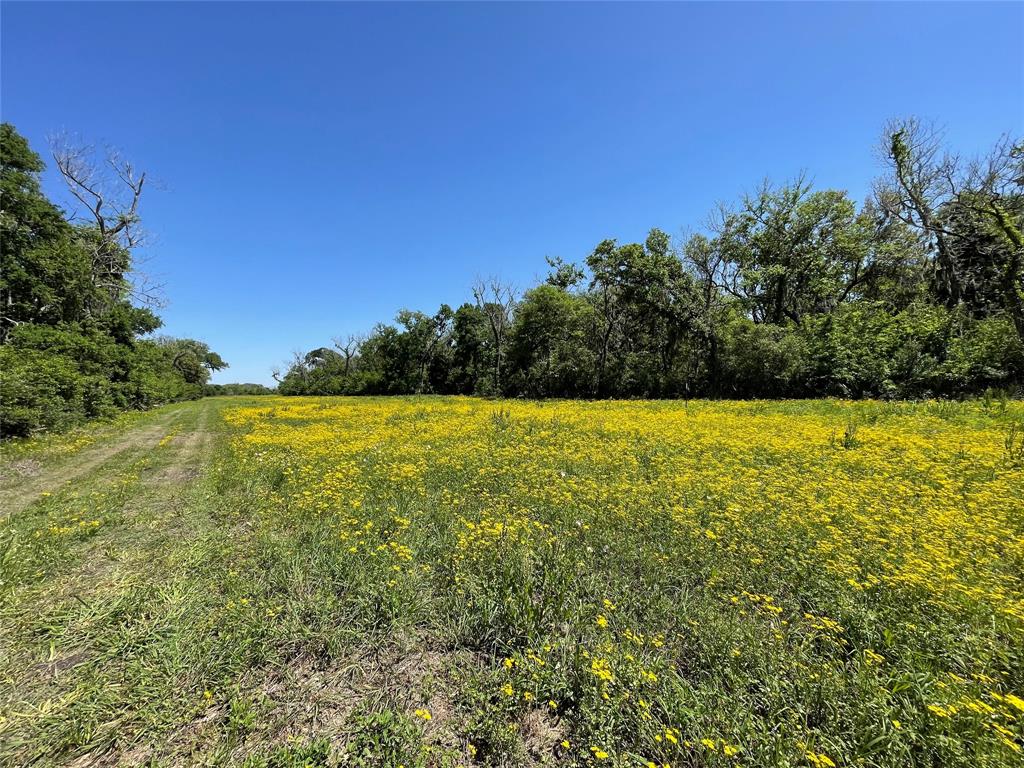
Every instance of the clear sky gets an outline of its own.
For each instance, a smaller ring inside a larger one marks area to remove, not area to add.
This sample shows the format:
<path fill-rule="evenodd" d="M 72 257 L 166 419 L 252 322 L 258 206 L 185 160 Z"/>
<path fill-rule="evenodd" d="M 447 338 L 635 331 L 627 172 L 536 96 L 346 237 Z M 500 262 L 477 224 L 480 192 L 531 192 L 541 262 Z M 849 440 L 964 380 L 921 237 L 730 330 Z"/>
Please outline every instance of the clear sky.
<path fill-rule="evenodd" d="M 427 311 L 466 300 L 473 276 L 497 274 L 525 286 L 545 272 L 545 254 L 580 261 L 603 238 L 637 241 L 654 225 L 674 234 L 700 225 L 717 200 L 732 200 L 766 176 L 783 181 L 806 169 L 818 186 L 842 188 L 862 200 L 878 170 L 872 151 L 886 118 L 915 114 L 945 124 L 951 146 L 968 154 L 984 150 L 1003 132 L 1024 133 L 1024 4 L 401 4 L 197 3 L 29 4 L 2 3 L 2 114 L 42 152 L 48 135 L 63 129 L 118 146 L 163 185 L 145 196 L 141 211 L 153 238 L 147 268 L 166 283 L 165 333 L 205 339 L 233 365 L 214 380 L 270 382 L 269 368 L 290 355 L 390 319 L 403 306 Z M 56 179 L 48 171 L 45 187 L 63 201 Z"/>

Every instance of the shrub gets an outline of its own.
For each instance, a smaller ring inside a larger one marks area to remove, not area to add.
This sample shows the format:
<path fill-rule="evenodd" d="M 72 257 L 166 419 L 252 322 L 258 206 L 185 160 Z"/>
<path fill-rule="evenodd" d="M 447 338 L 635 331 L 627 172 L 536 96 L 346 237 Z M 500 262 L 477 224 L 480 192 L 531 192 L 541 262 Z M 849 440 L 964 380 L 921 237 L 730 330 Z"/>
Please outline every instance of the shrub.
<path fill-rule="evenodd" d="M 65 357 L 32 350 L 3 346 L 0 350 L 0 433 L 4 437 L 24 436 L 40 430 L 59 430 L 68 428 L 82 420 L 100 404 L 93 382 L 82 377 L 73 361 Z"/>

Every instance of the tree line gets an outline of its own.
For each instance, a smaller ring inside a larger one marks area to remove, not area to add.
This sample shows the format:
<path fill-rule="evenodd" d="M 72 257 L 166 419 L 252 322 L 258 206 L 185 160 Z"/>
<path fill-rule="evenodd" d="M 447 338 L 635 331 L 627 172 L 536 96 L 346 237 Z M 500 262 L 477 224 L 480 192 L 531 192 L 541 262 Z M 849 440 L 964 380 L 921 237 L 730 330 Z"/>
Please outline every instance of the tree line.
<path fill-rule="evenodd" d="M 547 279 L 522 293 L 499 279 L 477 280 L 461 307 L 442 306 L 432 314 L 402 308 L 391 322 L 295 356 L 284 372 L 274 371 L 282 395 L 442 393 L 539 397 L 889 397 L 966 396 L 992 388 L 1019 392 L 1024 379 L 1024 144 L 1003 136 L 983 159 L 965 160 L 944 150 L 941 133 L 916 118 L 887 124 L 880 147 L 883 169 L 868 200 L 858 207 L 843 190 L 818 190 L 803 176 L 781 186 L 766 182 L 731 206 L 719 205 L 702 230 L 677 243 L 657 228 L 641 244 L 602 240 L 581 264 L 550 258 Z"/>
<path fill-rule="evenodd" d="M 40 430 L 61 430 L 89 418 L 110 415 L 120 410 L 148 408 L 166 402 L 202 396 L 211 373 L 228 365 L 203 342 L 191 339 L 151 336 L 162 324 L 153 310 L 158 294 L 134 271 L 133 252 L 141 243 L 139 203 L 146 186 L 146 176 L 113 152 L 100 162 L 89 148 L 58 141 L 53 148 L 54 161 L 78 209 L 68 215 L 42 193 L 39 178 L 45 163 L 11 124 L 0 125 L 0 436 L 24 436 Z"/>
<path fill-rule="evenodd" d="M 243 383 L 209 384 L 209 383 L 204 386 L 203 392 L 204 396 L 242 396 L 269 395 L 274 393 L 274 389 L 258 383 Z"/>

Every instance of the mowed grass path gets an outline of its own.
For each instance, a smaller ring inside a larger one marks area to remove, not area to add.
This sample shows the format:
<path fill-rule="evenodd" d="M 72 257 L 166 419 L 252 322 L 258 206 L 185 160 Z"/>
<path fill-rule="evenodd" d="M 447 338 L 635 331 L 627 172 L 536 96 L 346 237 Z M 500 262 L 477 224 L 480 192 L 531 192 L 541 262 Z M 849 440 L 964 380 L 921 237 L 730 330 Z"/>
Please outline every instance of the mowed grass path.
<path fill-rule="evenodd" d="M 216 398 L 126 417 L 70 435 L 6 447 L 0 470 L 0 765 L 497 766 L 528 765 L 717 766 L 1015 766 L 1024 763 L 1024 410 L 1020 403 L 511 403 L 458 398 Z"/>

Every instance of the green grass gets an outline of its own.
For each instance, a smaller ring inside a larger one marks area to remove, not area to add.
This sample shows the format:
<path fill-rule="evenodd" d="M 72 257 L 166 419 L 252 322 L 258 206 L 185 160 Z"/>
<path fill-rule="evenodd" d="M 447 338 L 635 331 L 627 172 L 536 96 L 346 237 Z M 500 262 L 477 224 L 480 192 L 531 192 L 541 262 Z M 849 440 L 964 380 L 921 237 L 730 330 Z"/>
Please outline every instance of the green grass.
<path fill-rule="evenodd" d="M 1013 430 L 1023 414 L 1020 404 L 756 403 L 495 403 L 463 399 L 298 399 L 216 398 L 94 428 L 96 440 L 65 450 L 83 435 L 19 447 L 7 465 L 32 457 L 38 474 L 6 478 L 6 491 L 22 505 L 0 528 L 0 763 L 12 765 L 481 766 L 548 765 L 1009 766 L 1020 764 L 1021 720 L 1010 698 L 1024 691 L 1022 624 L 1024 512 L 1007 499 L 1024 490 Z M 912 558 L 919 549 L 942 554 L 943 580 Z"/>

